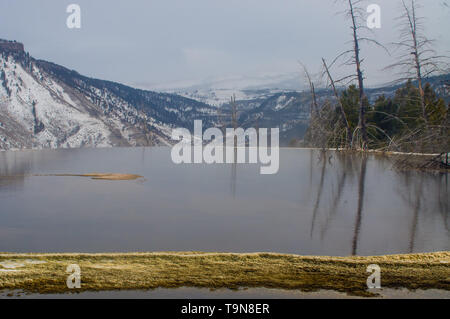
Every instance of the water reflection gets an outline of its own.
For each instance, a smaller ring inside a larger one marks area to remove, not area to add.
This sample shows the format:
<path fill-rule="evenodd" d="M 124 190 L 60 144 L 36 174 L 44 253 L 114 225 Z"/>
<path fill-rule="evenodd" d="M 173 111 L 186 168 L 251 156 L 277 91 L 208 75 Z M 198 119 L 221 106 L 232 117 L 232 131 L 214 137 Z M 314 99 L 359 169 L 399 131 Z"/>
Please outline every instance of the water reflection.
<path fill-rule="evenodd" d="M 312 150 L 280 150 L 280 172 L 275 175 L 259 175 L 259 164 L 229 165 L 174 165 L 170 159 L 170 148 L 124 148 L 21 152 L 0 152 L 0 251 L 147 251 L 186 250 L 247 252 L 252 251 L 269 251 L 316 255 L 365 255 L 450 250 L 448 175 L 394 171 L 388 158 Z M 106 172 L 129 173 L 145 176 L 145 181 L 110 182 L 60 177 L 29 177 L 33 174 L 89 173 L 87 172 Z"/>
<path fill-rule="evenodd" d="M 236 197 L 236 188 L 237 170 L 237 165 L 236 161 L 237 157 L 236 152 L 236 148 L 235 151 L 235 159 L 234 163 L 231 164 L 231 194 L 233 199 L 237 198 Z"/>
<path fill-rule="evenodd" d="M 29 173 L 30 169 L 31 162 L 28 160 L 24 160 L 24 158 L 19 156 L 21 154 L 14 152 L 0 152 L 0 189 L 12 188 L 16 188 L 18 189 L 22 187 L 24 182 L 25 174 Z"/>
<path fill-rule="evenodd" d="M 358 191 L 358 203 L 356 215 L 356 221 L 354 229 L 354 234 L 352 244 L 352 255 L 356 255 L 361 225 L 364 201 L 365 181 L 366 177 L 367 163 L 367 156 L 363 154 L 361 162 L 361 168 L 359 176 Z"/>
<path fill-rule="evenodd" d="M 327 216 L 322 226 L 321 233 L 321 239 L 323 239 L 328 229 L 331 222 L 335 216 L 338 209 L 338 205 L 340 204 L 345 187 L 346 186 L 347 176 L 352 175 L 353 171 L 352 162 L 353 164 L 352 156 L 343 154 L 338 152 L 339 153 L 335 153 L 335 156 L 339 165 L 338 174 L 338 182 L 337 191 L 332 191 L 333 196 L 332 202 L 328 211 Z"/>
<path fill-rule="evenodd" d="M 411 212 L 411 220 L 408 222 L 410 226 L 410 234 L 408 243 L 409 251 L 414 253 L 421 220 L 422 222 L 427 221 L 430 214 L 438 213 L 442 221 L 445 231 L 449 232 L 448 222 L 449 222 L 448 192 L 447 179 L 448 175 L 441 173 L 435 174 L 415 172 L 401 172 L 398 174 L 400 183 L 397 188 L 399 194 L 406 206 L 410 208 Z"/>
<path fill-rule="evenodd" d="M 325 175 L 327 162 L 329 158 L 328 159 L 328 155 L 326 151 L 320 151 L 320 158 L 319 162 L 321 162 L 321 165 L 320 180 L 317 192 L 316 200 L 314 206 L 311 225 L 310 236 L 312 239 L 316 217 L 318 211 L 323 189 Z"/>

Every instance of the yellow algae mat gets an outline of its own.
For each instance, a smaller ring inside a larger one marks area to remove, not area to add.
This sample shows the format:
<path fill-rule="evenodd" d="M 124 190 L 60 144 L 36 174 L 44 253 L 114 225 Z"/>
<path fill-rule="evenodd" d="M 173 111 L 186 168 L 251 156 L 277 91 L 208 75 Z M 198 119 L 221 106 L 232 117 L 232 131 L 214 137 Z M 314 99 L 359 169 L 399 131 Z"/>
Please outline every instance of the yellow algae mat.
<path fill-rule="evenodd" d="M 109 173 L 88 173 L 86 174 L 38 174 L 20 175 L 4 176 L 0 176 L 0 178 L 7 179 L 11 178 L 26 177 L 88 177 L 95 180 L 134 180 L 138 179 L 143 178 L 143 176 L 134 174 Z"/>
<path fill-rule="evenodd" d="M 367 257 L 333 257 L 305 256 L 269 253 L 246 253 L 240 254 L 226 253 L 171 252 L 169 253 L 111 253 L 89 254 L 20 254 L 0 253 L 0 290 L 21 290 L 34 293 L 57 293 L 83 291 L 118 290 L 122 289 L 135 290 L 159 288 L 196 287 L 216 289 L 221 288 L 260 287 L 264 288 L 295 289 L 306 291 L 312 291 L 324 289 L 338 291 L 361 296 L 374 296 L 367 288 L 368 265 L 377 264 L 381 270 L 381 287 L 386 288 L 433 289 L 450 290 L 450 252 L 443 252 L 416 254 Z M 78 265 L 80 270 L 81 289 L 71 289 L 67 288 L 67 267 L 72 264 Z"/>
<path fill-rule="evenodd" d="M 89 173 L 87 174 L 58 174 L 48 175 L 51 176 L 68 176 L 89 177 L 98 180 L 134 180 L 140 178 L 144 177 L 143 176 L 132 174 L 107 173 Z"/>

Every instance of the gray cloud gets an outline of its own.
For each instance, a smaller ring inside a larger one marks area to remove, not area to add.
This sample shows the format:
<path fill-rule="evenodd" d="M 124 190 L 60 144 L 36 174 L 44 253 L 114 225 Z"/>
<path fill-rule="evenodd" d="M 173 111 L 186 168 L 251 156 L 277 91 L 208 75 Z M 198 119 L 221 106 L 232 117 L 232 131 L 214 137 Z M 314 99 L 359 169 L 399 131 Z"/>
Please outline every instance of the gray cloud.
<path fill-rule="evenodd" d="M 93 1 L 83 0 L 64 1 L 60 0 L 0 0 L 0 37 L 24 42 L 27 50 L 35 57 L 49 60 L 77 70 L 83 74 L 126 83 L 157 83 L 237 74 L 252 75 L 267 72 L 291 72 L 299 70 L 298 59 L 308 65 L 312 71 L 318 70 L 322 56 L 330 60 L 345 48 L 350 38 L 349 24 L 342 15 L 335 13 L 345 8 L 331 0 L 316 1 L 308 0 L 145 0 L 122 1 L 100 0 Z M 442 1 L 427 1 L 421 12 L 427 19 L 427 34 L 438 40 L 438 49 L 448 54 L 450 43 L 448 32 L 450 28 L 450 9 L 442 5 Z M 382 28 L 375 31 L 375 37 L 383 43 L 394 41 L 396 35 L 394 18 L 399 15 L 399 0 L 373 0 L 366 3 L 378 3 L 382 8 Z M 363 52 L 366 57 L 366 68 L 370 84 L 391 80 L 393 76 L 380 70 L 389 63 L 391 58 L 379 49 L 364 47 Z M 80 4 L 82 12 L 82 28 L 78 30 L 68 30 L 65 23 L 67 17 L 66 6 L 71 3 Z"/>

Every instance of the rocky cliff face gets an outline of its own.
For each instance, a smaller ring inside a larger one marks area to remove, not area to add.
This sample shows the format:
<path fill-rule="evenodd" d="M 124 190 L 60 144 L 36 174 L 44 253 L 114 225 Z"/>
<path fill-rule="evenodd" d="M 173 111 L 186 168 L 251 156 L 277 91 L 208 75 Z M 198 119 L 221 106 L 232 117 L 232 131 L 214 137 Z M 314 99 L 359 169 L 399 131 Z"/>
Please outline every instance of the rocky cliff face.
<path fill-rule="evenodd" d="M 24 52 L 22 43 L 0 41 L 0 149 L 93 147 L 162 145 L 170 143 L 171 129 L 176 126 L 191 127 L 194 119 L 202 119 L 213 125 L 215 109 L 205 104 L 170 94 L 163 94 L 135 89 L 116 83 L 88 78 L 58 65 L 48 62 L 34 59 Z"/>
<path fill-rule="evenodd" d="M 12 53 L 24 53 L 24 45 L 21 43 L 13 41 L 9 41 L 1 39 L 0 40 L 0 51 Z"/>

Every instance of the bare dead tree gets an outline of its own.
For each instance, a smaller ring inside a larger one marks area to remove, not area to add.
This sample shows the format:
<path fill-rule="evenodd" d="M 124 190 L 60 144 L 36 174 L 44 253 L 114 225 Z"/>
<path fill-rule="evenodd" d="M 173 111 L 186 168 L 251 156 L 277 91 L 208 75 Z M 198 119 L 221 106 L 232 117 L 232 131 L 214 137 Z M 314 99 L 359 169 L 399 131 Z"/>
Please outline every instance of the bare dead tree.
<path fill-rule="evenodd" d="M 257 116 L 255 120 L 254 127 L 256 131 L 257 137 L 256 135 L 257 139 L 257 145 L 259 148 L 259 116 Z"/>
<path fill-rule="evenodd" d="M 230 102 L 231 107 L 231 111 L 232 123 L 234 129 L 238 128 L 237 127 L 237 108 L 235 95 L 234 94 L 231 98 L 231 104 Z"/>
<path fill-rule="evenodd" d="M 342 118 L 347 134 L 347 146 L 352 149 L 352 133 L 346 114 L 340 98 L 333 79 L 329 70 L 329 68 L 324 58 L 322 58 L 322 60 L 324 68 L 324 72 L 328 78 L 331 87 L 334 93 L 336 99 L 338 103 Z"/>
<path fill-rule="evenodd" d="M 371 43 L 383 48 L 386 49 L 384 46 L 369 36 L 364 36 L 364 32 L 371 32 L 371 30 L 367 27 L 365 17 L 366 12 L 361 5 L 364 0 L 340 0 L 346 2 L 347 9 L 344 11 L 345 15 L 351 22 L 351 28 L 352 48 L 339 54 L 335 59 L 328 67 L 331 68 L 335 62 L 342 58 L 346 59 L 343 64 L 353 66 L 355 69 L 355 73 L 335 81 L 335 83 L 340 83 L 344 81 L 357 81 L 359 93 L 359 121 L 356 133 L 360 130 L 361 136 L 362 148 L 365 149 L 368 147 L 368 139 L 366 119 L 366 98 L 364 81 L 365 79 L 362 67 L 362 63 L 364 60 L 361 56 L 361 43 L 366 42 Z M 352 139 L 353 142 L 356 139 Z"/>
<path fill-rule="evenodd" d="M 303 70 L 303 72 L 308 83 L 310 90 L 311 97 L 310 110 L 310 141 L 316 145 L 323 144 L 318 142 L 318 137 L 323 138 L 323 127 L 321 121 L 320 111 L 315 90 L 315 85 L 309 72 L 307 68 L 303 63 L 299 62 Z M 324 145 L 321 146 L 324 147 Z"/>
<path fill-rule="evenodd" d="M 145 146 L 154 146 L 154 138 L 153 133 L 150 128 L 150 124 L 147 122 L 143 121 L 141 125 L 143 134 L 143 137 L 145 142 Z"/>
<path fill-rule="evenodd" d="M 225 129 L 226 125 L 224 121 L 224 114 L 222 114 L 222 106 L 219 106 L 217 109 L 217 119 L 218 123 L 217 124 L 223 135 L 224 137 L 225 135 Z"/>
<path fill-rule="evenodd" d="M 399 20 L 400 36 L 399 42 L 393 43 L 394 47 L 401 52 L 398 57 L 398 62 L 388 66 L 386 69 L 400 69 L 401 78 L 398 81 L 404 81 L 412 78 L 417 81 L 421 101 L 422 115 L 426 125 L 428 125 L 428 120 L 427 107 L 425 99 L 424 84 L 424 79 L 435 73 L 439 72 L 443 69 L 441 61 L 448 57 L 442 56 L 438 56 L 433 48 L 434 40 L 427 38 L 424 32 L 423 17 L 418 16 L 417 11 L 419 6 L 415 0 L 410 0 L 406 2 L 402 0 L 402 7 L 403 11 L 402 15 L 397 18 Z"/>
<path fill-rule="evenodd" d="M 231 103 L 230 101 L 231 109 L 231 115 L 232 125 L 235 131 L 237 131 L 236 130 L 238 126 L 237 115 L 237 111 L 236 98 L 234 93 L 233 96 L 231 98 Z M 233 169 L 235 169 L 235 164 L 237 161 L 237 135 L 234 135 L 233 146 L 234 144 L 234 154 Z"/>
<path fill-rule="evenodd" d="M 354 4 L 352 0 L 348 0 L 349 6 L 349 12 L 351 17 L 352 23 L 353 38 L 354 50 L 354 63 L 356 67 L 356 72 L 358 81 L 359 93 L 360 104 L 359 109 L 359 126 L 361 130 L 364 144 L 363 148 L 367 147 L 368 141 L 366 124 L 365 115 L 365 108 L 364 101 L 365 97 L 364 86 L 364 81 L 363 74 L 361 69 L 360 48 L 358 30 L 362 25 L 357 23 L 357 11 L 355 11 Z"/>
<path fill-rule="evenodd" d="M 313 83 L 312 78 L 308 70 L 304 64 L 300 63 L 303 69 L 303 71 L 308 82 L 310 88 L 311 96 L 310 116 L 313 119 L 313 115 L 318 116 L 319 112 L 319 108 L 316 95 L 314 81 Z"/>
<path fill-rule="evenodd" d="M 342 139 L 342 135 L 347 135 L 343 131 L 343 126 L 330 120 L 334 115 L 335 112 L 334 105 L 331 101 L 325 100 L 321 106 L 317 116 L 313 116 L 310 122 L 309 128 L 305 137 L 305 139 L 309 145 L 320 148 L 325 149 L 331 146 L 345 145 L 346 138 Z"/>

